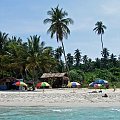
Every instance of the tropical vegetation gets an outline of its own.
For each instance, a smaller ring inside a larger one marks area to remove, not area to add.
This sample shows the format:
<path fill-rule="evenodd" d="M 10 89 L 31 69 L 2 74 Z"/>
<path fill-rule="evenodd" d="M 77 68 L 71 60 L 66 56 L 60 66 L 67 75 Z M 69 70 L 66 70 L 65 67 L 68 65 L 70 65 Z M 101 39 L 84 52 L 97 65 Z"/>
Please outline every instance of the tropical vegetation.
<path fill-rule="evenodd" d="M 70 24 L 74 21 L 70 18 L 65 18 L 68 14 L 57 6 L 56 8 L 52 8 L 50 9 L 52 10 L 47 12 L 50 18 L 45 19 L 43 23 L 50 23 L 50 27 L 48 31 L 51 35 L 51 39 L 55 34 L 58 42 L 59 40 L 62 44 L 62 48 L 60 45 L 58 48 L 53 48 L 50 46 L 46 46 L 46 45 L 39 35 L 35 35 L 31 36 L 25 40 L 24 41 L 19 37 L 14 36 L 10 37 L 7 33 L 1 31 L 0 34 L 0 78 L 9 77 L 14 77 L 19 79 L 21 78 L 25 80 L 32 80 L 36 81 L 40 78 L 43 73 L 54 72 L 66 72 L 69 68 L 69 75 L 71 81 L 75 81 L 80 82 L 84 86 L 89 85 L 87 84 L 91 82 L 97 78 L 108 80 L 111 84 L 115 84 L 120 87 L 120 55 L 118 56 L 117 56 L 106 48 L 102 46 L 104 45 L 101 38 L 102 45 L 101 58 L 97 58 L 93 60 L 86 55 L 83 55 L 79 48 L 78 48 L 74 50 L 74 54 L 69 53 L 65 54 L 65 51 L 63 41 L 63 37 L 67 38 L 70 33 L 68 26 Z M 103 32 L 104 33 L 103 29 L 106 28 L 100 21 L 100 25 L 101 23 L 103 28 L 99 31 L 98 27 L 99 25 L 97 21 L 97 26 L 94 30 L 99 33 L 102 37 Z M 62 54 L 65 58 L 65 62 L 62 58 Z M 68 68 L 68 69 L 66 69 L 66 65 Z"/>

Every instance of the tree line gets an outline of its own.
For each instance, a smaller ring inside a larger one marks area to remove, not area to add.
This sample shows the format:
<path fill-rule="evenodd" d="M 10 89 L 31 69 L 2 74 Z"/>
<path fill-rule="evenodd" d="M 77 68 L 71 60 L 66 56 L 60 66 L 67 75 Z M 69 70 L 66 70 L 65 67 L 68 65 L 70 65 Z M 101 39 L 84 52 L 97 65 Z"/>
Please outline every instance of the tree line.
<path fill-rule="evenodd" d="M 101 38 L 101 46 L 102 44 L 101 58 L 97 58 L 93 60 L 86 55 L 82 55 L 82 53 L 79 48 L 75 50 L 74 49 L 74 54 L 68 53 L 66 54 L 64 47 L 63 39 L 66 38 L 67 40 L 69 33 L 70 35 L 70 31 L 68 27 L 69 24 L 73 24 L 73 20 L 70 18 L 66 18 L 68 15 L 68 13 L 62 9 L 60 9 L 58 5 L 57 7 L 53 8 L 49 11 L 47 13 L 49 17 L 43 21 L 46 25 L 49 22 L 50 26 L 47 32 L 51 35 L 51 38 L 56 37 L 56 40 L 61 42 L 61 46 L 57 48 L 54 49 L 50 46 L 45 46 L 45 44 L 38 35 L 30 36 L 24 43 L 23 40 L 19 37 L 13 36 L 10 38 L 8 34 L 4 32 L 0 32 L 0 78 L 11 76 L 11 77 L 22 78 L 26 80 L 31 80 L 31 79 L 35 81 L 39 79 L 42 74 L 46 72 L 67 72 L 69 75 L 71 81 L 77 81 L 83 83 L 88 83 L 92 81 L 97 78 L 100 78 L 105 79 L 111 82 L 111 83 L 116 82 L 120 82 L 120 54 L 118 57 L 112 53 L 106 48 L 103 45 L 103 41 L 102 36 L 104 33 L 104 29 L 106 29 L 106 26 L 100 21 L 99 21 L 94 25 L 97 26 L 93 29 Z M 65 59 L 65 62 L 63 61 L 62 56 L 63 55 Z"/>

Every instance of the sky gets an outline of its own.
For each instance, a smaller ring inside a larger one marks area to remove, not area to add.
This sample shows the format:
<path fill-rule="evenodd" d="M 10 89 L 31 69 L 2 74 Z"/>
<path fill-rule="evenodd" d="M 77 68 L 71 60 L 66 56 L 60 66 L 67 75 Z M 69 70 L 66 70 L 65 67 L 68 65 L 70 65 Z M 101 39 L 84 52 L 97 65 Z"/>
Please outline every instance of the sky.
<path fill-rule="evenodd" d="M 47 29 L 49 28 L 50 24 L 45 25 L 44 23 L 43 25 L 43 20 L 49 17 L 46 12 L 52 9 L 50 8 L 55 8 L 57 5 L 68 13 L 68 17 L 72 18 L 75 24 L 68 26 L 71 32 L 71 33 L 68 38 L 69 39 L 63 39 L 65 47 L 66 53 L 71 53 L 73 56 L 76 49 L 79 49 L 82 55 L 86 55 L 94 60 L 96 58 L 101 58 L 101 52 L 102 48 L 101 47 L 100 36 L 96 34 L 93 30 L 95 27 L 95 23 L 98 21 L 102 21 L 103 23 L 107 28 L 104 33 L 103 38 L 104 47 L 108 49 L 110 54 L 114 54 L 117 58 L 120 54 L 120 0 L 66 0 L 0 0 L 0 32 L 4 32 L 9 34 L 9 37 L 14 36 L 21 37 L 25 43 L 31 34 L 31 36 L 36 35 L 41 36 L 41 41 L 44 41 L 46 46 L 50 46 L 54 49 L 55 49 L 59 46 L 61 46 L 61 42 L 57 43 L 56 38 L 51 39 L 49 34 L 47 34 Z"/>

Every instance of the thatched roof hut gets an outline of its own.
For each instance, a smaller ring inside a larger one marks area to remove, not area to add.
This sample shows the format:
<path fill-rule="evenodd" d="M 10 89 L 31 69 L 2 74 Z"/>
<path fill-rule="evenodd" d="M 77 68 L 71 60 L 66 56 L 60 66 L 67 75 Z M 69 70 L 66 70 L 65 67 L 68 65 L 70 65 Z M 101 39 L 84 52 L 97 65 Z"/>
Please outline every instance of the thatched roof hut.
<path fill-rule="evenodd" d="M 40 77 L 43 78 L 60 78 L 68 75 L 65 73 L 45 73 Z"/>
<path fill-rule="evenodd" d="M 67 85 L 69 79 L 67 74 L 65 73 L 44 73 L 41 77 L 42 80 L 47 82 L 51 83 L 51 86 L 54 87 L 61 87 Z"/>
<path fill-rule="evenodd" d="M 0 84 L 8 82 L 15 82 L 17 79 L 13 77 L 6 77 L 1 79 L 0 80 Z"/>

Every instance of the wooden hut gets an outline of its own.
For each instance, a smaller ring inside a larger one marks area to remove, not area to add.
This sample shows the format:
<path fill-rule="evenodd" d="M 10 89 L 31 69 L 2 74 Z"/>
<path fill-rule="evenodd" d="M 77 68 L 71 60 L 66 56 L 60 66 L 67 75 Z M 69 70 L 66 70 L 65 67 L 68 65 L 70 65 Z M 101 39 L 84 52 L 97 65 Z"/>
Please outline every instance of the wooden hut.
<path fill-rule="evenodd" d="M 66 87 L 68 83 L 69 78 L 68 77 L 66 73 L 45 73 L 41 76 L 41 80 L 47 82 L 54 88 Z"/>
<path fill-rule="evenodd" d="M 0 79 L 0 90 L 5 90 L 18 89 L 17 87 L 12 85 L 13 83 L 17 81 L 17 79 L 13 77 L 6 77 L 2 79 Z"/>

